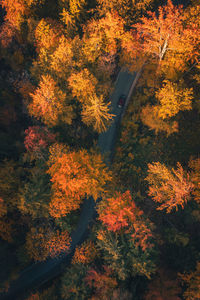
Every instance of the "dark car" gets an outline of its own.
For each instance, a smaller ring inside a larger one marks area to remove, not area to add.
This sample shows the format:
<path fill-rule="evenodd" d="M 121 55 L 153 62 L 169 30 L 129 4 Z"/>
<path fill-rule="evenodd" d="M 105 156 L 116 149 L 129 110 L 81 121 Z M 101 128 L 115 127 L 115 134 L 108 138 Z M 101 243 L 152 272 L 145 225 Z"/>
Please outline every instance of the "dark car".
<path fill-rule="evenodd" d="M 118 107 L 121 108 L 125 105 L 126 97 L 125 95 L 121 95 L 119 98 L 118 103 Z"/>

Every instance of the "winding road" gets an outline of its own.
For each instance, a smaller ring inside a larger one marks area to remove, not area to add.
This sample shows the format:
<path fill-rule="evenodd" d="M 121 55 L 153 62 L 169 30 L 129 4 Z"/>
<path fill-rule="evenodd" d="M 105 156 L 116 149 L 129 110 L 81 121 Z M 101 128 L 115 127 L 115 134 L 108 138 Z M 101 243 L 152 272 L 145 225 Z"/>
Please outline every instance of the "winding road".
<path fill-rule="evenodd" d="M 92 197 L 86 200 L 85 200 L 82 206 L 81 213 L 77 228 L 72 234 L 72 239 L 69 254 L 63 254 L 60 257 L 36 263 L 25 269 L 16 280 L 12 282 L 8 291 L 6 294 L 0 294 L 0 299 L 5 300 L 14 300 L 19 298 L 22 299 L 30 289 L 37 289 L 45 283 L 59 275 L 70 263 L 74 252 L 77 245 L 81 244 L 86 238 L 89 232 L 89 227 L 96 216 L 95 203 Z M 123 108 L 120 108 L 116 105 L 121 94 L 128 95 L 135 78 L 136 74 L 131 74 L 123 70 L 121 70 L 115 83 L 115 87 L 110 99 L 111 103 L 111 111 L 115 116 L 111 125 L 107 131 L 99 135 L 98 144 L 101 153 L 105 156 L 105 160 L 108 165 L 111 162 L 117 133 Z"/>

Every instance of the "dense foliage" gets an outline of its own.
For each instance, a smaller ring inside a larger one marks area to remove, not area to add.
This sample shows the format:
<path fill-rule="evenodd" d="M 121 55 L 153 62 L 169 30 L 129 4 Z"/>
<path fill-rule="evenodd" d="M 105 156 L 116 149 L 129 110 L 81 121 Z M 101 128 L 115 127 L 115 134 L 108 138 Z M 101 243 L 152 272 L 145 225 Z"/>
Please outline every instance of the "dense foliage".
<path fill-rule="evenodd" d="M 196 300 L 200 298 L 200 160 L 199 156 L 200 114 L 200 5 L 198 0 L 185 1 L 184 5 L 175 5 L 176 1 L 138 0 L 1 0 L 0 45 L 0 243 L 0 254 L 2 265 L 0 292 L 8 291 L 11 282 L 29 266 L 39 261 L 47 261 L 69 253 L 74 229 L 77 225 L 85 199 L 93 197 L 96 202 L 97 217 L 90 226 L 89 235 L 76 248 L 69 266 L 55 279 L 37 291 L 31 292 L 27 299 L 54 299 L 169 300 Z M 140 75 L 117 132 L 115 146 L 112 155 L 112 163 L 108 163 L 107 156 L 97 147 L 98 137 L 109 129 L 115 117 L 111 108 L 112 104 L 110 100 L 120 68 Z"/>

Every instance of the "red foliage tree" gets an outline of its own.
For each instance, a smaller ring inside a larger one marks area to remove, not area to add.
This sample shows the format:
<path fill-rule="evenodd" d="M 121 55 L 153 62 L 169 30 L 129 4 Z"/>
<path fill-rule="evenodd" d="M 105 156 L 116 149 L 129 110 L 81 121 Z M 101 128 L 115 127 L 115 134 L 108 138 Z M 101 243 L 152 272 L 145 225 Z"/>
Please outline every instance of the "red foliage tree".
<path fill-rule="evenodd" d="M 42 150 L 46 149 L 49 145 L 55 141 L 55 139 L 56 135 L 50 132 L 47 128 L 39 126 L 30 126 L 29 128 L 25 130 L 25 135 L 24 143 L 25 147 L 28 152 L 39 152 Z"/>

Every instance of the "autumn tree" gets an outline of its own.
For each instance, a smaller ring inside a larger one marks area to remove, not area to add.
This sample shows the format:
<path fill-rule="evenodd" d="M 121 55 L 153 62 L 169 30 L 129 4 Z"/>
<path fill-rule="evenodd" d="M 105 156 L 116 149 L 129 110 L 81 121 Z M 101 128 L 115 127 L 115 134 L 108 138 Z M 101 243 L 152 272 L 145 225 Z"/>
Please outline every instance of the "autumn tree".
<path fill-rule="evenodd" d="M 162 87 L 156 92 L 156 97 L 159 101 L 159 105 L 154 108 L 158 110 L 158 116 L 163 119 L 169 118 L 174 116 L 180 111 L 186 110 L 190 110 L 192 109 L 192 105 L 191 101 L 193 98 L 193 89 L 183 88 L 178 84 L 165 80 Z"/>
<path fill-rule="evenodd" d="M 88 298 L 92 295 L 90 287 L 86 284 L 85 280 L 84 280 L 87 274 L 89 267 L 88 265 L 78 264 L 72 264 L 71 266 L 67 268 L 62 277 L 61 282 L 61 294 L 63 299 L 90 299 Z"/>
<path fill-rule="evenodd" d="M 25 131 L 25 135 L 24 144 L 27 151 L 28 152 L 30 153 L 31 152 L 35 154 L 36 156 L 41 154 L 41 152 L 45 150 L 48 146 L 54 142 L 55 142 L 55 139 L 56 135 L 50 132 L 47 128 L 39 126 L 29 126 Z"/>
<path fill-rule="evenodd" d="M 11 24 L 18 29 L 19 29 L 22 22 L 23 22 L 24 18 L 27 13 L 27 7 L 25 1 L 26 0 L 18 0 L 14 1 L 10 0 L 2 0 L 1 3 L 2 7 L 5 8 L 6 12 L 5 20 L 6 19 Z"/>
<path fill-rule="evenodd" d="M 69 86 L 70 87 L 72 91 L 72 95 L 75 97 L 83 104 L 85 103 L 85 104 L 89 101 L 89 97 L 95 93 L 96 91 L 96 87 L 98 82 L 96 78 L 90 72 L 88 69 L 85 68 L 80 71 L 71 73 L 70 77 L 68 78 Z"/>
<path fill-rule="evenodd" d="M 88 103 L 83 105 L 82 115 L 82 119 L 84 123 L 88 125 L 92 125 L 94 129 L 95 130 L 100 133 L 101 132 L 106 131 L 108 126 L 114 115 L 110 113 L 109 105 L 112 103 L 108 102 L 110 103 L 105 103 L 102 94 L 99 98 L 96 94 L 90 96 L 88 100 Z"/>
<path fill-rule="evenodd" d="M 182 6 L 174 6 L 171 0 L 169 0 L 167 4 L 158 8 L 158 12 L 147 12 L 147 16 L 142 17 L 138 23 L 133 25 L 133 30 L 131 34 L 124 44 L 124 49 L 130 49 L 130 51 L 128 50 L 132 56 L 138 57 L 140 52 L 144 57 L 144 61 L 150 60 L 159 65 L 160 65 L 162 71 L 166 74 L 172 69 L 179 71 L 185 70 L 186 66 L 186 62 L 193 58 L 199 37 L 199 27 L 195 24 L 189 24 L 185 23 L 184 15 Z M 136 40 L 134 45 L 131 41 Z M 132 46 L 131 49 L 129 40 Z"/>
<path fill-rule="evenodd" d="M 71 72 L 73 65 L 73 53 L 72 44 L 70 40 L 64 37 L 66 36 L 62 35 L 59 39 L 58 47 L 55 50 L 50 56 L 49 62 L 50 60 L 50 70 L 59 78 L 64 78 L 66 79 L 67 77 Z"/>
<path fill-rule="evenodd" d="M 165 120 L 159 117 L 158 113 L 159 113 L 157 108 L 156 106 L 146 105 L 141 111 L 140 117 L 144 125 L 148 126 L 151 130 L 155 130 L 155 133 L 158 134 L 158 132 L 164 132 L 168 135 L 167 136 L 173 133 L 178 132 L 178 125 L 177 121 Z"/>
<path fill-rule="evenodd" d="M 38 52 L 41 50 L 41 51 L 46 50 L 51 50 L 53 47 L 53 49 L 57 46 L 59 42 L 59 38 L 61 35 L 62 31 L 62 27 L 60 24 L 53 20 L 49 18 L 45 19 L 41 19 L 38 23 L 35 29 L 34 33 L 35 37 L 35 41 Z"/>
<path fill-rule="evenodd" d="M 106 13 L 109 11 L 117 11 L 120 16 L 125 20 L 128 25 L 132 24 L 138 17 L 143 12 L 150 6 L 153 1 L 151 0 L 139 0 L 135 1 L 123 0 L 97 0 L 99 6 L 98 9 L 100 14 Z"/>
<path fill-rule="evenodd" d="M 124 194 L 117 193 L 111 198 L 103 199 L 99 204 L 98 208 L 99 218 L 103 224 L 103 228 L 98 231 L 97 236 L 97 243 L 100 248 L 104 252 L 106 261 L 111 268 L 117 272 L 119 278 L 123 280 L 131 274 L 143 274 L 149 278 L 151 273 L 154 272 L 154 263 L 150 258 L 153 252 L 153 243 L 152 224 L 143 216 L 143 212 L 137 208 L 131 196 L 130 191 L 126 191 Z M 130 254 L 127 256 L 128 251 Z"/>
<path fill-rule="evenodd" d="M 192 184 L 193 182 L 194 188 L 192 191 L 193 197 L 194 195 L 194 199 L 200 206 L 200 158 L 193 159 L 191 158 L 189 162 L 189 166 L 191 169 L 190 177 Z"/>
<path fill-rule="evenodd" d="M 93 242 L 91 241 L 86 241 L 81 245 L 76 247 L 74 255 L 72 260 L 72 264 L 88 264 L 94 261 L 98 254 L 97 250 Z"/>
<path fill-rule="evenodd" d="M 50 214 L 55 217 L 59 217 L 64 216 L 70 212 L 79 208 L 82 201 L 85 197 L 93 196 L 95 200 L 102 194 L 105 192 L 106 185 L 111 179 L 111 174 L 103 163 L 100 155 L 93 152 L 88 152 L 85 150 L 71 151 L 66 147 L 60 144 L 55 144 L 50 149 L 49 168 L 48 172 L 51 176 L 52 188 L 53 193 L 50 205 Z"/>
<path fill-rule="evenodd" d="M 90 288 L 94 288 L 95 290 L 95 295 L 90 299 L 105 299 L 104 297 L 110 297 L 112 293 L 113 289 L 117 287 L 117 281 L 113 275 L 114 275 L 112 270 L 106 266 L 103 266 L 103 271 L 101 271 L 93 269 L 89 269 L 85 278 L 86 284 L 90 286 Z"/>
<path fill-rule="evenodd" d="M 177 163 L 177 169 L 171 168 L 167 168 L 165 165 L 158 162 L 154 162 L 156 163 L 148 164 L 148 175 L 145 180 L 148 181 L 149 185 L 148 195 L 152 197 L 154 201 L 160 204 L 157 208 L 158 210 L 162 210 L 166 209 L 166 213 L 170 213 L 173 209 L 177 210 L 179 205 L 183 209 L 185 205 L 191 198 L 191 193 L 193 189 L 193 185 L 189 179 L 189 174 L 184 171 L 180 163 Z"/>
<path fill-rule="evenodd" d="M 27 232 L 26 241 L 26 248 L 29 255 L 31 259 L 33 259 L 36 261 L 42 261 L 49 257 L 55 257 L 64 252 L 69 251 L 71 239 L 68 232 L 66 231 L 61 232 L 58 230 L 56 231 L 47 226 L 42 226 L 44 227 L 32 227 L 28 233 Z"/>
<path fill-rule="evenodd" d="M 66 123 L 71 124 L 73 117 L 72 107 L 66 103 L 66 94 L 59 88 L 54 80 L 51 76 L 47 75 L 42 75 L 41 80 L 39 86 L 31 96 L 33 100 L 32 103 L 30 103 L 28 108 L 31 115 L 38 119 L 40 119 L 47 125 L 51 127 L 57 125 L 61 121 Z"/>
<path fill-rule="evenodd" d="M 87 26 L 84 27 L 83 46 L 83 52 L 89 63 L 94 63 L 98 57 L 99 57 L 103 54 L 108 53 L 113 55 L 116 54 L 118 47 L 118 41 L 120 41 L 122 36 L 124 32 L 124 22 L 122 18 L 115 12 L 107 12 L 106 16 L 98 20 L 94 20 L 94 19 L 87 23 Z"/>
<path fill-rule="evenodd" d="M 196 268 L 195 271 L 192 272 L 188 274 L 187 273 L 183 274 L 179 274 L 184 284 L 186 284 L 187 287 L 183 295 L 184 299 L 187 300 L 198 300 L 200 297 L 200 262 L 197 262 Z"/>
<path fill-rule="evenodd" d="M 27 216 L 31 216 L 31 219 L 49 218 L 49 205 L 51 194 L 51 190 L 50 179 L 46 171 L 46 167 L 44 163 L 44 158 L 41 163 L 41 155 L 36 155 L 37 161 L 34 166 L 29 169 L 26 175 L 26 179 L 21 186 L 19 190 L 18 201 L 18 208 L 22 215 Z"/>

